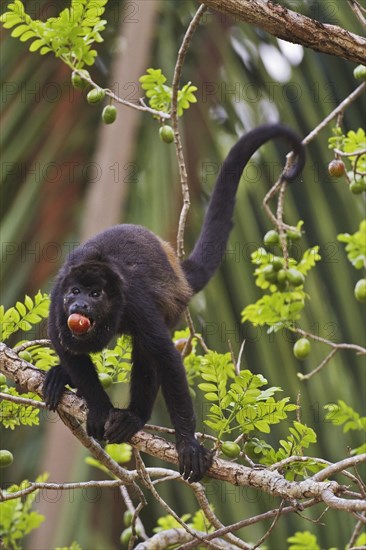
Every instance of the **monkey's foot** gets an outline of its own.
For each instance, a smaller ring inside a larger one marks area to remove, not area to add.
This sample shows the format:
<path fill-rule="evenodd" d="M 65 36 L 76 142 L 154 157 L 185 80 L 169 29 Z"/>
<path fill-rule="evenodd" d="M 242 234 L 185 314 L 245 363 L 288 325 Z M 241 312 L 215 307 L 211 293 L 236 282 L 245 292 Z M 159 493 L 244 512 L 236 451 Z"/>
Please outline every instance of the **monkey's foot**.
<path fill-rule="evenodd" d="M 188 440 L 183 440 L 177 443 L 177 449 L 178 453 L 180 474 L 190 483 L 199 481 L 205 474 L 211 465 L 213 458 L 213 452 L 200 445 L 196 439 L 193 438 Z"/>
<path fill-rule="evenodd" d="M 110 443 L 120 443 L 129 441 L 133 435 L 137 432 L 144 426 L 144 422 L 136 415 L 127 409 L 122 409 L 114 408 L 110 410 L 105 426 L 104 438 Z"/>

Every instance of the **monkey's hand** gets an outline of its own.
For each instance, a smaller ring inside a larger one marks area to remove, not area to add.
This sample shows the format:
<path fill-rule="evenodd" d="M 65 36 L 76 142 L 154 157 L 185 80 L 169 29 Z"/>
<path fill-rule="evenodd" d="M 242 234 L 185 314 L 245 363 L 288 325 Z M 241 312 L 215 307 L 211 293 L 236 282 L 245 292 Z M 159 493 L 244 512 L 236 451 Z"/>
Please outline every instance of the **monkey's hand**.
<path fill-rule="evenodd" d="M 180 474 L 190 483 L 197 482 L 201 479 L 212 464 L 213 456 L 213 452 L 205 448 L 194 438 L 183 439 L 177 443 L 177 449 L 178 453 Z"/>
<path fill-rule="evenodd" d="M 46 375 L 42 390 L 46 405 L 50 410 L 55 411 L 62 397 L 66 385 L 72 385 L 71 381 L 68 375 L 61 365 L 53 367 L 46 373 Z"/>
<path fill-rule="evenodd" d="M 87 426 L 87 431 L 88 435 L 96 439 L 101 440 L 105 439 L 104 432 L 105 428 L 105 424 L 107 420 L 110 410 L 109 406 L 103 406 L 100 404 L 93 405 L 90 403 L 88 403 Z"/>
<path fill-rule="evenodd" d="M 143 420 L 129 410 L 127 409 L 122 409 L 114 408 L 110 410 L 105 427 L 104 438 L 110 443 L 120 443 L 129 441 L 133 435 L 135 435 L 144 425 Z"/>

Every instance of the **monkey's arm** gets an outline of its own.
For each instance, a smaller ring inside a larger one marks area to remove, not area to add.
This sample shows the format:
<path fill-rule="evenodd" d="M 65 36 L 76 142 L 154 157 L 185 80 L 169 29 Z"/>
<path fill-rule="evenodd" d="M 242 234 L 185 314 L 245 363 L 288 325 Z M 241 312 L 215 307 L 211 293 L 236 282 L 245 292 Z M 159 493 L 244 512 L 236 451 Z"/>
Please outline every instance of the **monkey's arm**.
<path fill-rule="evenodd" d="M 94 366 L 88 355 L 73 355 L 66 352 L 59 353 L 61 364 L 51 369 L 47 373 L 43 390 L 46 404 L 52 410 L 56 410 L 65 389 L 65 383 L 77 388 L 78 392 L 76 392 L 86 400 L 88 409 L 87 422 L 87 431 L 89 435 L 98 439 L 103 439 L 105 423 L 112 405 L 110 400 L 103 388 L 100 382 Z"/>
<path fill-rule="evenodd" d="M 106 425 L 105 438 L 112 443 L 117 443 L 129 441 L 132 436 L 143 427 L 150 417 L 155 399 L 159 388 L 158 373 L 152 357 L 145 351 L 143 344 L 134 338 L 132 357 L 132 361 L 133 365 L 132 369 L 130 387 L 130 403 L 127 409 L 122 409 L 114 408 L 110 413 Z"/>
<path fill-rule="evenodd" d="M 126 432 L 133 423 L 133 418 L 140 418 L 141 424 L 136 421 L 135 432 L 140 429 L 150 416 L 159 383 L 162 387 L 163 393 L 176 434 L 176 441 L 181 474 L 191 482 L 197 481 L 202 478 L 211 463 L 212 458 L 210 452 L 199 444 L 195 437 L 195 417 L 185 372 L 181 357 L 172 342 L 169 332 L 158 311 L 156 311 L 151 303 L 144 303 L 143 314 L 138 315 L 138 320 L 134 325 L 133 339 L 134 343 L 134 358 L 133 373 L 131 383 L 131 402 L 127 410 L 114 409 L 109 416 L 106 426 L 106 438 L 111 441 L 121 441 L 121 437 L 126 441 Z M 128 428 L 123 425 L 127 420 Z"/>

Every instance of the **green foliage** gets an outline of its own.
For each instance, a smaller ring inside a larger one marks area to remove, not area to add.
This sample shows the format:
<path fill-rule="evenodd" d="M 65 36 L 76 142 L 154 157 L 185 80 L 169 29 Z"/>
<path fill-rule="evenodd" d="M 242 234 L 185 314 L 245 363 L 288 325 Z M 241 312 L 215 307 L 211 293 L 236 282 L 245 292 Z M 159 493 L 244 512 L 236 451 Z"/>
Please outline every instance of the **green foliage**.
<path fill-rule="evenodd" d="M 257 444 L 254 448 L 254 453 L 261 454 L 260 463 L 269 466 L 292 456 L 302 456 L 303 450 L 307 448 L 312 444 L 316 443 L 317 437 L 313 429 L 297 421 L 293 421 L 293 425 L 289 429 L 290 435 L 285 439 L 280 440 L 280 447 L 276 452 L 269 444 L 263 445 Z M 308 469 L 314 473 L 320 470 L 324 467 L 316 463 L 316 460 L 309 459 L 307 462 L 293 462 L 286 467 L 285 477 L 291 481 L 300 476 L 306 478 Z"/>
<path fill-rule="evenodd" d="M 325 405 L 324 408 L 328 411 L 326 415 L 326 420 L 330 422 L 335 426 L 343 426 L 343 432 L 346 433 L 351 430 L 360 431 L 362 440 L 365 441 L 366 423 L 366 418 L 359 415 L 352 407 L 348 405 L 342 400 L 338 400 L 337 404 L 333 404 Z M 363 443 L 359 446 L 351 451 L 351 455 L 358 455 L 366 452 L 366 443 Z"/>
<path fill-rule="evenodd" d="M 22 498 L 17 498 L 10 500 L 0 502 L 0 516 L 1 518 L 0 535 L 5 549 L 19 550 L 23 547 L 18 543 L 26 535 L 34 529 L 38 528 L 45 518 L 37 512 L 31 510 L 34 501 L 39 491 L 35 491 Z M 4 495 L 16 492 L 26 488 L 30 483 L 25 480 L 19 485 L 13 485 L 4 491 Z M 36 479 L 37 482 L 44 482 L 49 475 L 43 474 Z"/>
<path fill-rule="evenodd" d="M 25 331 L 29 331 L 33 325 L 38 324 L 40 321 L 48 316 L 49 303 L 49 299 L 48 295 L 39 291 L 33 299 L 26 295 L 25 298 L 24 303 L 18 301 L 14 307 L 12 307 L 5 311 L 4 306 L 0 306 L 0 341 L 4 341 L 19 330 Z"/>
<path fill-rule="evenodd" d="M 106 21 L 101 18 L 108 0 L 71 0 L 70 8 L 66 8 L 56 17 L 52 17 L 44 21 L 32 19 L 25 11 L 24 3 L 19 0 L 14 0 L 13 3 L 8 4 L 6 12 L 1 16 L 0 20 L 7 29 L 13 28 L 11 35 L 23 42 L 33 40 L 29 47 L 29 51 L 38 51 L 42 55 L 52 51 L 56 57 L 60 58 L 71 67 L 80 68 L 85 65 L 93 65 L 97 52 L 92 47 L 93 42 L 102 42 L 101 32 L 105 29 Z"/>
<path fill-rule="evenodd" d="M 333 130 L 333 136 L 328 139 L 329 149 L 337 149 L 343 161 L 348 164 L 347 180 L 350 185 L 350 190 L 355 194 L 359 194 L 366 190 L 366 181 L 365 177 L 366 171 L 366 156 L 365 152 L 366 148 L 366 137 L 364 129 L 360 128 L 356 131 L 351 130 L 345 136 L 340 127 L 336 126 Z M 355 190 L 355 184 L 357 184 L 358 190 Z M 345 152 L 345 156 L 341 154 Z"/>
<path fill-rule="evenodd" d="M 364 129 L 360 128 L 356 132 L 352 130 L 348 132 L 346 136 L 343 141 L 343 149 L 345 153 L 354 153 L 354 156 L 347 157 L 351 163 L 354 169 L 357 161 L 357 172 L 366 172 L 366 155 L 364 152 L 366 148 L 366 137 Z"/>
<path fill-rule="evenodd" d="M 147 73 L 139 78 L 142 88 L 146 91 L 146 95 L 149 99 L 150 107 L 156 110 L 170 113 L 172 98 L 172 88 L 166 85 L 167 78 L 164 75 L 160 69 L 147 68 Z M 197 87 L 188 82 L 181 90 L 178 90 L 177 107 L 178 116 L 182 116 L 184 110 L 189 108 L 191 103 L 195 103 L 198 102 L 193 92 L 197 91 Z"/>
<path fill-rule="evenodd" d="M 107 348 L 97 353 L 91 354 L 91 357 L 99 372 L 107 374 L 111 376 L 114 382 L 128 382 L 131 369 L 131 339 L 127 336 L 123 335 L 118 338 L 115 346 L 110 349 Z"/>
<path fill-rule="evenodd" d="M 325 409 L 328 411 L 326 415 L 326 420 L 331 422 L 334 426 L 339 426 L 343 425 L 344 434 L 350 430 L 355 430 L 366 431 L 366 417 L 362 417 L 351 407 L 341 400 L 338 400 L 337 404 L 331 404 L 325 405 Z"/>
<path fill-rule="evenodd" d="M 0 402 L 0 422 L 3 427 L 13 430 L 20 425 L 27 426 L 39 425 L 39 409 L 31 406 L 23 405 L 3 399 Z M 1 386 L 1 391 L 6 394 L 19 397 L 32 399 L 36 401 L 41 401 L 41 398 L 37 395 L 31 392 L 19 394 L 15 388 Z"/>
<path fill-rule="evenodd" d="M 206 381 L 197 386 L 205 393 L 205 399 L 212 403 L 205 424 L 215 431 L 219 440 L 225 434 L 238 431 L 243 434 L 247 434 L 255 430 L 266 433 L 270 433 L 270 426 L 279 422 L 287 417 L 287 412 L 295 410 L 296 406 L 288 403 L 289 398 L 285 398 L 279 401 L 274 400 L 273 395 L 282 390 L 277 387 L 271 387 L 264 390 L 259 389 L 268 382 L 262 375 L 255 375 L 248 370 L 242 371 L 236 376 L 231 362 L 230 354 L 220 355 L 214 352 L 210 352 L 205 356 L 202 366 L 202 378 Z M 229 378 L 234 380 L 229 384 Z"/>
<path fill-rule="evenodd" d="M 356 269 L 363 269 L 366 265 L 366 220 L 362 220 L 359 227 L 359 230 L 352 235 L 347 233 L 343 234 L 339 234 L 337 237 L 340 242 L 347 243 L 345 249 L 346 250 L 348 259 L 351 263 Z"/>
<path fill-rule="evenodd" d="M 282 290 L 275 271 L 273 267 L 275 261 L 282 260 L 263 248 L 259 248 L 251 255 L 253 263 L 258 266 L 254 272 L 256 279 L 256 285 L 265 290 L 269 290 L 271 294 L 267 294 L 261 297 L 256 303 L 247 305 L 242 313 L 242 318 L 243 322 L 247 320 L 251 322 L 254 326 L 259 326 L 268 325 L 270 328 L 268 332 L 276 331 L 282 328 L 291 326 L 294 322 L 300 318 L 300 313 L 304 307 L 307 295 L 303 289 L 303 283 L 291 288 L 291 282 Z M 289 268 L 288 272 L 294 269 L 305 277 L 309 270 L 315 266 L 316 262 L 321 259 L 318 246 L 314 246 L 313 248 L 306 250 L 301 259 L 297 261 L 293 258 L 289 258 Z M 268 276 L 269 270 L 274 274 L 273 278 Z"/>
<path fill-rule="evenodd" d="M 28 346 L 25 351 L 31 356 L 27 360 L 33 365 L 43 370 L 49 370 L 52 366 L 56 366 L 59 362 L 58 356 L 55 351 L 51 348 L 38 345 Z M 19 356 L 21 356 L 25 352 L 20 352 Z M 17 344 L 20 345 L 24 342 L 23 341 Z"/>
<path fill-rule="evenodd" d="M 183 360 L 186 372 L 188 383 L 191 389 L 197 379 L 201 377 L 202 356 L 197 354 L 197 338 L 191 338 L 190 343 L 191 351 L 185 356 Z M 189 328 L 185 328 L 187 329 L 174 331 L 173 340 L 175 344 L 179 341 L 188 341 L 190 338 L 190 332 Z"/>
<path fill-rule="evenodd" d="M 192 514 L 186 514 L 182 515 L 180 519 L 187 524 L 190 528 L 201 532 L 208 533 L 212 532 L 214 529 L 211 525 L 207 520 L 202 510 L 198 510 L 192 517 Z M 181 524 L 171 515 L 167 514 L 169 515 L 161 516 L 157 521 L 157 526 L 153 530 L 154 533 L 158 533 L 167 530 L 176 529 L 182 528 Z M 197 548 L 200 550 L 207 547 L 199 545 Z M 174 548 L 172 546 L 168 548 Z"/>
<path fill-rule="evenodd" d="M 321 550 L 320 546 L 318 545 L 316 536 L 312 534 L 308 531 L 304 531 L 302 532 L 297 532 L 292 536 L 287 539 L 287 541 L 289 544 L 288 550 Z"/>
<path fill-rule="evenodd" d="M 166 515 L 159 518 L 158 518 L 157 522 L 158 526 L 153 529 L 153 532 L 158 533 L 162 531 L 178 528 L 181 528 L 181 524 L 171 515 Z M 191 514 L 184 514 L 180 519 L 185 522 L 186 522 L 191 518 Z"/>
<path fill-rule="evenodd" d="M 126 443 L 120 444 L 107 444 L 104 449 L 107 454 L 114 460 L 118 463 L 122 464 L 130 461 L 132 456 L 132 449 L 130 445 Z M 97 468 L 101 470 L 107 474 L 111 476 L 111 472 L 99 461 L 91 457 L 86 457 L 85 460 L 86 464 Z"/>

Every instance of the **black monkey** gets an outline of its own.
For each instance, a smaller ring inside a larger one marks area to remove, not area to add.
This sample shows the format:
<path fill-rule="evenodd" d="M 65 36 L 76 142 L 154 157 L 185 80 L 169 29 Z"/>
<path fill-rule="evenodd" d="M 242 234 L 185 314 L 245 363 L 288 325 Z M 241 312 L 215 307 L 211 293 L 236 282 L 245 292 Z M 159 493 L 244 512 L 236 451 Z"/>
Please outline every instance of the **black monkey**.
<path fill-rule="evenodd" d="M 201 446 L 195 438 L 195 416 L 180 353 L 174 348 L 170 333 L 192 296 L 205 286 L 221 262 L 231 230 L 236 191 L 245 166 L 254 152 L 268 140 L 279 137 L 287 139 L 297 156 L 296 162 L 283 177 L 292 181 L 300 172 L 304 164 L 304 149 L 295 133 L 282 125 L 275 124 L 258 127 L 239 139 L 223 163 L 208 208 L 199 238 L 190 256 L 181 263 L 177 258 L 171 246 L 143 227 L 128 224 L 118 225 L 100 233 L 75 249 L 59 272 L 51 297 L 49 324 L 49 334 L 61 363 L 47 372 L 43 391 L 48 407 L 55 411 L 67 384 L 77 388 L 88 405 L 87 430 L 89 435 L 112 442 L 127 442 L 149 419 L 158 390 L 161 386 L 175 432 L 181 474 L 192 483 L 202 478 L 212 461 L 211 452 Z M 89 353 L 102 350 L 114 336 L 123 333 L 131 335 L 133 344 L 130 405 L 125 409 L 115 409 L 100 383 Z M 68 322 L 73 314 L 87 322 L 87 327 L 79 331 Z"/>

